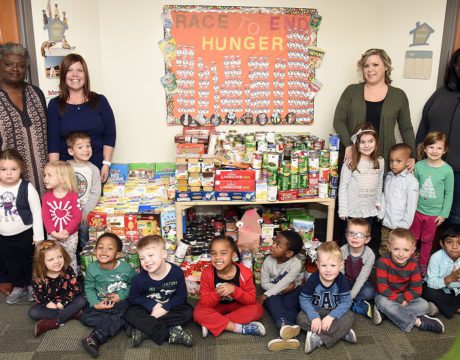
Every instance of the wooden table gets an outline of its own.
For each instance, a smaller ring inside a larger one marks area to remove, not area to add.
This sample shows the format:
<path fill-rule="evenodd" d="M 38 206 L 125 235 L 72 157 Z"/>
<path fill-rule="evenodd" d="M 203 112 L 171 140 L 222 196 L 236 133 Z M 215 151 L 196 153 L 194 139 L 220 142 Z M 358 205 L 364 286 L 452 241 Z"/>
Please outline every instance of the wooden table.
<path fill-rule="evenodd" d="M 328 198 L 308 198 L 304 199 L 300 199 L 287 201 L 278 201 L 274 202 L 266 201 L 255 201 L 251 202 L 247 201 L 201 201 L 179 202 L 175 202 L 176 216 L 176 237 L 179 242 L 183 237 L 183 211 L 194 206 L 223 206 L 244 205 L 249 206 L 254 205 L 295 204 L 318 203 L 322 205 L 327 206 L 328 210 L 327 217 L 327 228 L 326 241 L 333 241 L 334 212 L 336 199 Z"/>

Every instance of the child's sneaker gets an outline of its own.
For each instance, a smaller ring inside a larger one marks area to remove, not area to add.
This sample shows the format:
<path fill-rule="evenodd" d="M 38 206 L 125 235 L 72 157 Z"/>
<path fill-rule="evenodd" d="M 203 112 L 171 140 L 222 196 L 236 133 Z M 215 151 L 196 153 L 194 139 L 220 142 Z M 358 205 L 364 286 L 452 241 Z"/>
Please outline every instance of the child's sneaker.
<path fill-rule="evenodd" d="M 127 337 L 132 338 L 133 331 L 134 329 L 130 324 L 126 323 L 125 323 L 123 327 L 126 335 Z"/>
<path fill-rule="evenodd" d="M 357 343 L 357 338 L 355 333 L 353 329 L 349 329 L 351 330 L 343 337 L 343 341 L 344 340 L 350 343 Z"/>
<path fill-rule="evenodd" d="M 27 288 L 28 294 L 28 298 L 26 299 L 30 302 L 33 302 L 34 300 L 33 292 L 33 288 L 32 285 L 28 285 Z"/>
<path fill-rule="evenodd" d="M 295 350 L 293 349 L 298 349 L 300 346 L 300 342 L 296 339 L 291 339 L 277 339 L 271 340 L 268 344 L 268 349 L 275 352 L 290 349 Z"/>
<path fill-rule="evenodd" d="M 6 301 L 7 304 L 13 304 L 19 301 L 20 298 L 28 294 L 28 292 L 26 288 L 20 287 L 14 287 L 11 293 L 7 296 Z"/>
<path fill-rule="evenodd" d="M 134 328 L 131 330 L 132 347 L 135 348 L 141 345 L 144 340 L 148 339 L 148 336 L 144 333 L 138 329 Z"/>
<path fill-rule="evenodd" d="M 372 307 L 369 302 L 365 301 L 354 301 L 351 310 L 356 313 L 364 316 L 370 319 L 372 319 Z"/>
<path fill-rule="evenodd" d="M 82 345 L 86 351 L 90 354 L 91 357 L 96 358 L 98 357 L 98 345 L 97 341 L 91 336 L 89 336 L 86 338 L 81 340 Z"/>
<path fill-rule="evenodd" d="M 169 344 L 181 344 L 189 347 L 193 346 L 192 335 L 188 330 L 184 329 L 180 326 L 176 326 L 170 329 L 170 331 Z"/>
<path fill-rule="evenodd" d="M 35 324 L 34 331 L 34 335 L 37 337 L 46 332 L 52 329 L 55 329 L 59 327 L 59 323 L 57 319 L 44 319 L 37 321 Z"/>
<path fill-rule="evenodd" d="M 420 321 L 419 329 L 423 331 L 429 331 L 439 333 L 443 333 L 444 331 L 444 326 L 443 324 L 439 319 L 430 317 L 426 315 L 424 315 L 419 317 Z"/>
<path fill-rule="evenodd" d="M 439 315 L 439 310 L 437 306 L 433 303 L 432 302 L 428 302 L 429 308 L 428 312 L 428 316 L 432 317 L 437 315 L 438 313 Z"/>
<path fill-rule="evenodd" d="M 296 325 L 283 325 L 280 329 L 280 335 L 281 339 L 288 340 L 293 338 L 299 335 L 301 328 L 300 330 L 300 326 Z"/>
<path fill-rule="evenodd" d="M 377 325 L 381 324 L 383 320 L 381 312 L 378 309 L 376 305 L 374 305 L 373 312 L 373 316 L 372 318 L 375 325 Z"/>
<path fill-rule="evenodd" d="M 315 333 L 311 331 L 308 331 L 306 336 L 305 345 L 305 353 L 310 353 L 317 348 L 323 345 L 323 342 L 319 336 Z"/>
<path fill-rule="evenodd" d="M 200 327 L 202 328 L 202 337 L 205 338 L 208 336 L 209 332 L 209 330 L 204 326 Z"/>
<path fill-rule="evenodd" d="M 246 335 L 250 335 L 265 336 L 266 332 L 265 328 L 263 324 L 259 322 L 254 321 L 247 324 L 242 324 L 242 334 Z"/>

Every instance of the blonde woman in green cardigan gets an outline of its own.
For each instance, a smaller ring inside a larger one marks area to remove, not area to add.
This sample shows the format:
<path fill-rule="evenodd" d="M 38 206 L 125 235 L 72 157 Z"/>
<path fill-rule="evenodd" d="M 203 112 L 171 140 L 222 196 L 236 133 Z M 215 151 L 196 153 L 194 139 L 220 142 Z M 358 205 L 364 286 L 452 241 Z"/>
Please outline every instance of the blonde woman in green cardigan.
<path fill-rule="evenodd" d="M 336 108 L 333 124 L 336 132 L 340 135 L 342 143 L 345 147 L 344 161 L 347 165 L 351 162 L 352 145 L 351 136 L 358 125 L 366 122 L 370 123 L 377 130 L 383 156 L 387 161 L 390 148 L 396 143 L 395 134 L 395 127 L 397 122 L 403 141 L 415 149 L 415 138 L 411 120 L 407 96 L 401 89 L 391 86 L 391 60 L 383 49 L 369 49 L 363 54 L 358 62 L 358 68 L 362 73 L 363 79 L 362 83 L 349 85 L 344 91 Z M 416 160 L 411 159 L 409 168 L 412 170 Z"/>

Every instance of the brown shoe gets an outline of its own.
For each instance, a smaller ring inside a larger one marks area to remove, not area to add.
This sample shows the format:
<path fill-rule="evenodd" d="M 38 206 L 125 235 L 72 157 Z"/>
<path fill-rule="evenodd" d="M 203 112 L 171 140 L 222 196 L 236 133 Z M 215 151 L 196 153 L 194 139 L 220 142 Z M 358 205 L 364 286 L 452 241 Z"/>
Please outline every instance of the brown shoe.
<path fill-rule="evenodd" d="M 1 283 L 0 286 L 0 292 L 6 294 L 4 295 L 9 295 L 11 292 L 13 288 L 13 285 L 10 283 Z"/>
<path fill-rule="evenodd" d="M 55 329 L 59 327 L 59 323 L 57 319 L 44 319 L 36 322 L 35 327 L 35 336 L 37 337 L 46 332 L 52 329 Z"/>

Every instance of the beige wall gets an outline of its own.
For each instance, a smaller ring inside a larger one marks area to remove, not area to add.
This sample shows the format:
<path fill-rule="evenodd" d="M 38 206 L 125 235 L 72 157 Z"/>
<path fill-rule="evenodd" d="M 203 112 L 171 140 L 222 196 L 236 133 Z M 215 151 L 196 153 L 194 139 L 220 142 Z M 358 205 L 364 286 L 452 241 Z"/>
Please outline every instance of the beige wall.
<path fill-rule="evenodd" d="M 134 0 L 130 1 L 120 0 L 60 0 L 60 9 L 68 9 L 70 20 L 68 36 L 89 63 L 93 89 L 107 96 L 115 112 L 118 131 L 117 144 L 114 160 L 118 162 L 170 161 L 174 159 L 175 146 L 173 142 L 173 136 L 181 131 L 181 127 L 167 127 L 166 122 L 165 95 L 159 79 L 164 73 L 164 62 L 157 43 L 163 36 L 163 29 L 160 15 L 164 4 L 239 5 L 254 6 L 315 7 L 324 18 L 318 36 L 318 46 L 327 50 L 322 66 L 317 72 L 317 77 L 325 85 L 315 99 L 315 123 L 310 126 L 276 126 L 263 128 L 281 131 L 308 131 L 321 137 L 326 137 L 333 131 L 332 122 L 335 107 L 342 91 L 350 83 L 357 82 L 360 78 L 356 70 L 356 62 L 362 52 L 371 47 L 381 47 L 387 50 L 393 61 L 393 85 L 405 90 L 409 98 L 414 127 L 418 126 L 423 105 L 436 87 L 437 74 L 446 0 L 346 0 L 301 1 L 297 0 L 270 1 L 266 0 L 221 1 Z M 418 47 L 418 50 L 434 50 L 434 55 L 431 80 L 412 80 L 402 79 L 404 55 L 412 40 L 408 32 L 415 27 L 416 21 L 427 22 L 435 31 L 429 40 L 430 46 Z M 33 0 L 36 44 L 47 39 L 41 23 L 41 9 L 46 7 L 46 0 Z M 239 132 L 261 129 L 256 126 L 237 126 Z M 40 78 L 40 84 L 47 80 Z"/>

